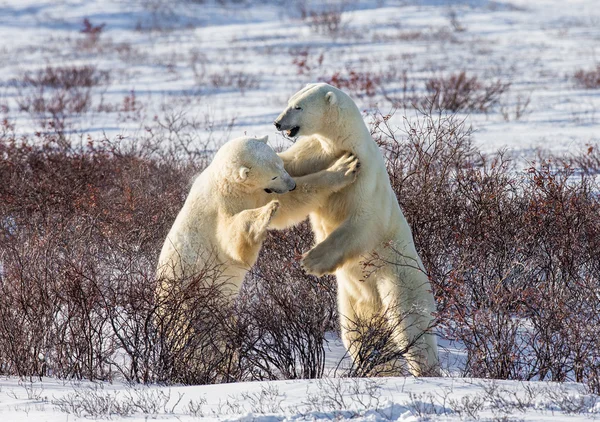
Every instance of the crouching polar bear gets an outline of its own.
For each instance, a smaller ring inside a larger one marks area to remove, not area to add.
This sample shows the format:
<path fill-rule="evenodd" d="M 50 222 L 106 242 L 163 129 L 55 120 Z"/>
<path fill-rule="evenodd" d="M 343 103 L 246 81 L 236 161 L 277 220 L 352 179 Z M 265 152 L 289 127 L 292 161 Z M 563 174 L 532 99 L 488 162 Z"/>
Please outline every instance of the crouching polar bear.
<path fill-rule="evenodd" d="M 281 154 L 285 168 L 292 177 L 299 177 L 327 167 L 343 151 L 351 151 L 361 162 L 361 171 L 355 183 L 330 196 L 327 201 L 310 212 L 310 221 L 316 237 L 316 246 L 303 256 L 302 264 L 307 272 L 319 276 L 335 272 L 338 286 L 338 304 L 343 342 L 354 360 L 359 359 L 360 339 L 352 325 L 356 322 L 384 314 L 394 330 L 393 338 L 401 349 L 409 349 L 405 355 L 411 373 L 415 375 L 436 375 L 439 369 L 437 342 L 435 334 L 431 332 L 435 303 L 430 284 L 422 263 L 416 251 L 410 228 L 400 208 L 391 186 L 382 154 L 370 134 L 355 103 L 347 94 L 325 83 L 308 85 L 290 98 L 288 106 L 274 122 L 277 129 L 286 132 L 290 137 L 303 136 L 295 144 Z"/>
<path fill-rule="evenodd" d="M 209 166 L 196 178 L 185 202 L 164 242 L 160 255 L 157 270 L 157 296 L 158 300 L 186 287 L 178 285 L 204 272 L 217 275 L 221 291 L 227 295 L 236 295 L 245 275 L 255 262 L 268 228 L 284 228 L 302 221 L 312 209 L 322 206 L 329 195 L 342 189 L 354 181 L 359 170 L 358 160 L 352 154 L 343 154 L 328 168 L 294 179 L 285 171 L 282 160 L 267 143 L 267 136 L 260 138 L 241 137 L 230 141 L 220 148 Z"/>

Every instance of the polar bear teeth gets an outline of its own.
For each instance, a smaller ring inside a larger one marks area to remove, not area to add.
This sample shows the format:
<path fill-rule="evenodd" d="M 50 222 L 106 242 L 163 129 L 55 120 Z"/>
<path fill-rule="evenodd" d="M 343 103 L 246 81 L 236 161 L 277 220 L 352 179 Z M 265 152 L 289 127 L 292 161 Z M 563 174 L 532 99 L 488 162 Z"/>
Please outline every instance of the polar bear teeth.
<path fill-rule="evenodd" d="M 287 136 L 291 137 L 295 137 L 299 131 L 300 129 L 300 127 L 296 126 L 286 131 Z"/>

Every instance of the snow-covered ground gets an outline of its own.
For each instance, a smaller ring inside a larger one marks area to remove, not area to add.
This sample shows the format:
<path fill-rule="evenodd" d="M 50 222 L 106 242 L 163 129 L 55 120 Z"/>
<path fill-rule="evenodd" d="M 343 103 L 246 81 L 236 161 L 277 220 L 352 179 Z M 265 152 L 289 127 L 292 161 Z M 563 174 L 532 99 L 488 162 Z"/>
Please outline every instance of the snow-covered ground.
<path fill-rule="evenodd" d="M 340 340 L 329 338 L 327 352 L 327 377 L 319 380 L 299 380 L 252 382 L 196 386 L 145 386 L 120 382 L 108 383 L 69 380 L 0 378 L 0 421 L 43 421 L 50 422 L 105 419 L 128 421 L 146 421 L 150 419 L 187 421 L 198 420 L 259 421 L 267 422 L 285 420 L 341 420 L 350 419 L 370 421 L 452 421 L 471 420 L 494 421 L 582 421 L 600 418 L 600 396 L 591 394 L 583 384 L 571 383 L 506 381 L 463 378 L 459 376 L 463 357 L 460 348 L 442 341 L 441 346 L 442 365 L 446 376 L 442 378 L 424 378 L 402 377 L 356 379 L 336 377 L 336 366 L 345 355 Z"/>
<path fill-rule="evenodd" d="M 485 82 L 498 80 L 512 85 L 489 112 L 464 115 L 475 129 L 474 142 L 486 152 L 506 147 L 513 155 L 529 159 L 537 148 L 570 153 L 600 140 L 600 91 L 579 88 L 572 77 L 578 69 L 591 70 L 600 63 L 600 7 L 597 0 L 421 1 L 363 0 L 335 2 L 298 1 L 260 2 L 157 0 L 124 1 L 110 0 L 0 0 L 0 119 L 9 119 L 22 134 L 42 130 L 51 113 L 37 111 L 28 101 L 51 98 L 54 92 L 23 83 L 24 77 L 48 66 L 91 66 L 106 77 L 90 89 L 90 102 L 83 112 L 65 115 L 68 130 L 84 136 L 133 137 L 171 124 L 192 132 L 199 143 L 217 145 L 231 136 L 269 134 L 273 145 L 287 144 L 271 125 L 291 94 L 307 83 L 357 71 L 382 81 L 372 96 L 357 91 L 352 93 L 362 109 L 389 111 L 392 103 L 387 98 L 400 95 L 405 84 L 419 94 L 429 78 L 465 71 Z M 461 352 L 448 345 L 444 353 L 448 377 L 440 379 L 387 378 L 367 380 L 338 379 L 285 381 L 186 387 L 149 387 L 65 382 L 50 379 L 34 380 L 0 379 L 0 419 L 4 421 L 70 421 L 88 417 L 130 420 L 165 419 L 190 420 L 201 418 L 242 420 L 323 419 L 362 418 L 366 420 L 586 420 L 600 413 L 599 397 L 587 394 L 582 385 L 473 380 L 460 378 Z M 328 32 L 300 18 L 303 10 L 316 10 L 343 7 L 338 28 Z M 105 25 L 97 36 L 81 33 L 86 17 L 93 27 Z M 392 119 L 398 126 L 415 111 L 401 108 Z M 327 362 L 339 362 L 340 346 L 336 340 Z"/>
<path fill-rule="evenodd" d="M 243 421 L 314 420 L 329 420 L 352 419 L 374 421 L 398 420 L 405 421 L 436 420 L 444 421 L 475 420 L 514 421 L 575 421 L 592 419 L 600 414 L 599 397 L 586 393 L 581 385 L 531 382 L 517 382 L 456 378 L 417 379 L 413 378 L 385 378 L 355 379 L 326 378 L 319 380 L 297 380 L 180 387 L 135 386 L 82 383 L 68 383 L 47 379 L 33 382 L 11 379 L 1 380 L 0 403 L 0 415 L 4 421 L 46 421 L 50 422 L 97 419 L 132 421 L 145 421 L 149 419 L 191 421 L 197 419 Z"/>
<path fill-rule="evenodd" d="M 373 97 L 352 93 L 362 109 L 388 111 L 392 105 L 384 96 L 394 97 L 402 90 L 405 71 L 408 86 L 421 93 L 428 78 L 464 71 L 485 81 L 499 80 L 512 86 L 492 111 L 467 116 L 476 131 L 475 141 L 487 152 L 506 147 L 523 156 L 538 148 L 565 151 L 581 148 L 598 140 L 600 95 L 578 87 L 572 78 L 577 69 L 593 70 L 600 59 L 600 10 L 595 0 L 572 0 L 566 3 L 558 0 L 465 1 L 427 0 L 346 0 L 336 7 L 333 1 L 234 2 L 142 0 L 135 2 L 113 0 L 5 1 L 0 3 L 0 109 L 22 128 L 39 129 L 40 113 L 19 111 L 19 98 L 31 92 L 17 85 L 25 72 L 45 66 L 90 65 L 110 72 L 110 80 L 93 89 L 91 109 L 72 120 L 72 128 L 83 133 L 133 136 L 156 120 L 177 115 L 195 123 L 200 133 L 211 134 L 220 141 L 240 134 L 277 136 L 271 125 L 289 96 L 306 83 L 330 78 L 337 73 L 360 72 L 383 80 Z M 319 9 L 344 10 L 337 30 L 329 32 L 300 18 L 302 11 Z M 95 42 L 81 32 L 84 17 L 94 26 L 105 25 Z M 398 124 L 412 110 L 401 111 L 394 116 Z M 132 91 L 136 107 L 131 107 Z"/>

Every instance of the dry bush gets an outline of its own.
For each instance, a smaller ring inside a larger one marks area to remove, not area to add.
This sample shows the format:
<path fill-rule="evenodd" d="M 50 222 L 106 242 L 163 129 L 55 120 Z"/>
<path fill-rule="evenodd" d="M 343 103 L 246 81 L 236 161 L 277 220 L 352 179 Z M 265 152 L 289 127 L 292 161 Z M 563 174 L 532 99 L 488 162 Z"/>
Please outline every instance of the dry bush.
<path fill-rule="evenodd" d="M 568 158 L 566 164 L 572 163 L 575 169 L 583 172 L 588 175 L 597 175 L 600 171 L 600 149 L 594 146 L 589 145 L 584 153 L 574 155 Z"/>
<path fill-rule="evenodd" d="M 564 160 L 559 166 L 545 160 L 523 172 L 516 169 L 502 155 L 484 156 L 471 145 L 469 129 L 453 116 L 433 115 L 430 107 L 418 119 L 406 120 L 405 134 L 401 135 L 389 126 L 389 116 L 376 116 L 373 128 L 374 136 L 387 153 L 389 174 L 398 198 L 412 227 L 414 238 L 432 281 L 438 302 L 440 323 L 447 336 L 461 341 L 466 346 L 468 359 L 464 373 L 473 376 L 509 379 L 580 380 L 598 388 L 597 360 L 600 353 L 600 343 L 592 334 L 600 319 L 600 301 L 595 293 L 600 286 L 600 204 L 598 183 L 589 173 L 577 174 L 572 164 L 578 160 Z"/>
<path fill-rule="evenodd" d="M 157 361 L 162 364 L 158 371 L 162 382 L 192 384 L 206 384 L 239 380 L 245 375 L 240 363 L 240 345 L 244 338 L 231 302 L 223 293 L 227 281 L 221 274 L 223 268 L 210 258 L 201 271 L 188 279 L 159 280 L 161 293 L 156 296 L 156 312 L 152 314 L 158 330 L 157 337 L 161 358 Z"/>
<path fill-rule="evenodd" d="M 376 314 L 368 318 L 360 317 L 350 321 L 346 320 L 348 335 L 353 339 L 348 348 L 353 351 L 354 358 L 345 375 L 352 377 L 393 376 L 408 376 L 410 372 L 403 357 L 408 350 L 415 347 L 419 337 L 399 349 L 396 337 L 404 330 L 408 329 L 405 322 L 409 317 L 408 313 L 396 319 L 392 309 L 388 309 L 379 314 Z M 342 364 L 343 360 L 339 362 L 338 367 Z"/>
<path fill-rule="evenodd" d="M 165 288 L 165 294 L 156 297 L 155 267 L 160 247 L 185 198 L 192 175 L 200 169 L 211 154 L 191 148 L 192 139 L 184 133 L 188 123 L 168 119 L 140 140 L 91 140 L 79 143 L 59 132 L 42 132 L 32 139 L 15 137 L 14 128 L 5 121 L 0 142 L 0 216 L 0 372 L 11 375 L 110 380 L 117 376 L 131 381 L 199 384 L 249 379 L 319 377 L 324 370 L 324 333 L 335 325 L 334 296 L 330 285 L 307 282 L 292 253 L 307 249 L 313 238 L 307 226 L 288 232 L 274 233 L 237 307 L 221 294 L 223 281 L 218 266 L 207 264 L 205 271 L 188 280 L 177 280 Z"/>
<path fill-rule="evenodd" d="M 84 18 L 80 32 L 83 36 L 82 40 L 78 40 L 77 47 L 86 50 L 91 50 L 95 49 L 98 45 L 101 36 L 106 25 L 104 22 L 98 25 L 94 25 L 88 18 Z"/>
<path fill-rule="evenodd" d="M 226 67 L 218 72 L 207 73 L 206 68 L 208 60 L 204 55 L 198 52 L 192 52 L 190 63 L 193 72 L 196 85 L 201 88 L 214 88 L 218 89 L 231 88 L 236 88 L 243 96 L 247 90 L 254 90 L 260 88 L 261 75 L 249 73 L 242 71 L 232 71 L 230 68 Z"/>
<path fill-rule="evenodd" d="M 300 49 L 294 49 L 290 51 L 290 55 L 293 57 L 292 64 L 296 66 L 298 75 L 311 75 L 313 71 L 318 70 L 322 67 L 323 62 L 324 58 L 324 53 L 322 53 L 317 56 L 310 54 L 310 49 L 306 48 Z"/>
<path fill-rule="evenodd" d="M 336 38 L 339 36 L 344 28 L 343 13 L 349 6 L 349 1 L 338 1 L 337 0 L 324 2 L 323 4 L 313 4 L 309 1 L 301 1 L 296 3 L 297 8 L 303 21 L 307 23 L 310 29 L 317 34 L 326 35 Z"/>
<path fill-rule="evenodd" d="M 61 88 L 68 90 L 79 87 L 92 87 L 108 83 L 109 79 L 109 72 L 99 70 L 94 66 L 88 64 L 83 66 L 59 67 L 48 66 L 35 72 L 26 72 L 23 77 L 22 81 L 22 85 L 36 87 L 42 86 L 50 88 Z"/>
<path fill-rule="evenodd" d="M 531 100 L 531 95 L 523 96 L 525 95 L 518 94 L 512 105 L 511 103 L 512 108 L 507 104 L 501 104 L 500 111 L 505 121 L 515 120 L 519 120 L 531 112 L 528 110 Z"/>
<path fill-rule="evenodd" d="M 43 117 L 47 116 L 52 117 L 54 122 L 63 125 L 67 115 L 83 113 L 90 109 L 92 102 L 92 90 L 97 87 L 106 85 L 110 82 L 109 72 L 100 70 L 90 64 L 82 66 L 49 66 L 34 72 L 26 72 L 21 79 L 13 82 L 18 91 L 17 104 L 21 110 Z"/>
<path fill-rule="evenodd" d="M 244 354 L 249 361 L 253 372 L 253 379 L 274 379 L 319 378 L 324 372 L 325 356 L 324 342 L 327 331 L 331 331 L 336 323 L 335 300 L 335 290 L 333 281 L 330 277 L 319 279 L 307 275 L 301 270 L 297 258 L 311 246 L 313 238 L 309 225 L 305 223 L 291 230 L 271 232 L 264 245 L 257 263 L 246 283 L 239 301 L 240 311 L 248 334 Z"/>
<path fill-rule="evenodd" d="M 350 70 L 346 76 L 343 75 L 339 72 L 334 73 L 331 77 L 321 78 L 320 80 L 341 89 L 347 90 L 354 93 L 358 96 L 366 95 L 366 96 L 371 97 L 376 94 L 378 86 L 381 85 L 382 79 L 381 75 L 378 75 L 371 72 L 362 72 Z"/>
<path fill-rule="evenodd" d="M 416 85 L 412 83 L 406 71 L 398 77 L 397 72 L 389 71 L 378 80 L 374 78 L 373 82 L 379 82 L 379 89 L 394 108 L 401 108 L 410 110 L 423 109 L 444 110 L 448 112 L 488 112 L 494 107 L 500 104 L 501 99 L 509 90 L 510 84 L 498 80 L 487 83 L 481 82 L 477 76 L 468 76 L 464 71 L 447 77 L 435 77 L 425 81 L 424 95 L 418 90 Z M 529 99 L 518 96 L 516 102 L 514 110 L 508 110 L 504 105 L 501 110 L 506 121 L 511 118 L 518 120 L 524 115 L 529 104 Z M 388 83 L 399 79 L 402 85 L 397 89 L 388 91 L 384 87 Z"/>
<path fill-rule="evenodd" d="M 354 70 L 349 67 L 345 71 L 337 72 L 330 76 L 319 77 L 319 81 L 325 82 L 338 88 L 346 91 L 358 97 L 373 97 L 381 91 L 384 91 L 383 86 L 392 81 L 396 81 L 400 78 L 403 81 L 405 89 L 407 89 L 407 79 L 406 72 L 399 76 L 397 69 L 393 68 L 377 71 L 362 71 Z"/>
<path fill-rule="evenodd" d="M 146 359 L 140 346 L 148 342 L 148 312 L 152 313 L 154 266 L 158 250 L 182 202 L 190 175 L 196 169 L 192 162 L 154 155 L 152 145 L 127 148 L 125 142 L 112 143 L 107 140 L 77 144 L 67 141 L 61 133 L 44 132 L 33 139 L 18 139 L 7 130 L 0 141 L 0 170 L 3 183 L 0 192 L 2 223 L 0 228 L 1 288 L 0 366 L 4 373 L 20 375 L 51 375 L 70 378 L 109 379 L 123 363 L 115 353 L 120 349 L 139 361 Z M 147 379 L 146 369 L 136 361 L 138 368 L 128 372 L 131 380 Z M 126 323 L 141 322 L 132 330 L 137 337 L 132 337 Z M 123 315 L 129 316 L 120 326 L 115 325 Z M 127 336 L 119 340 L 119 330 L 125 330 Z M 126 347 L 125 341 L 138 345 Z"/>
<path fill-rule="evenodd" d="M 191 177 L 211 157 L 206 144 L 195 150 L 194 125 L 178 114 L 161 120 L 139 140 L 70 139 L 54 125 L 32 137 L 16 137 L 14 127 L 6 120 L 0 127 L 0 296 L 0 374 L 97 379 L 119 377 L 138 382 L 211 383 L 237 380 L 321 377 L 324 371 L 324 333 L 336 329 L 335 286 L 332 279 L 307 277 L 298 266 L 297 257 L 314 242 L 307 224 L 290 231 L 271 232 L 236 304 L 220 296 L 218 269 L 209 266 L 192 280 L 179 280 L 186 289 L 174 289 L 156 301 L 155 267 L 160 247 L 187 193 Z M 470 131 L 456 116 L 434 113 L 434 105 L 405 122 L 404 133 L 390 126 L 390 116 L 373 115 L 373 136 L 385 153 L 391 183 L 404 210 L 437 297 L 440 327 L 447 336 L 463 343 L 468 354 L 464 374 L 494 378 L 568 380 L 583 381 L 600 392 L 599 343 L 596 333 L 600 320 L 600 260 L 600 206 L 597 151 L 593 147 L 580 156 L 541 161 L 524 172 L 517 169 L 503 155 L 484 156 L 471 144 Z M 366 339 L 361 357 L 351 370 L 358 375 L 385 375 L 387 368 L 397 369 L 402 352 L 391 346 L 390 327 L 378 321 L 357 321 L 356 331 Z"/>
<path fill-rule="evenodd" d="M 80 418 L 103 418 L 110 419 L 114 416 L 125 417 L 137 414 L 149 415 L 155 418 L 159 415 L 173 414 L 182 397 L 181 392 L 176 400 L 172 400 L 170 389 L 166 392 L 162 390 L 144 387 L 138 388 L 129 388 L 124 391 L 113 391 L 105 390 L 103 384 L 96 384 L 88 387 L 78 388 L 73 392 L 51 401 L 62 412 L 75 415 Z"/>
<path fill-rule="evenodd" d="M 481 82 L 476 76 L 469 76 L 463 71 L 457 74 L 453 74 L 445 78 L 444 77 L 432 78 L 426 82 L 426 90 L 428 93 L 427 101 L 432 103 L 437 109 L 448 110 L 454 112 L 460 111 L 479 112 L 486 112 L 491 108 L 497 104 L 500 98 L 510 88 L 510 83 L 505 83 L 499 80 L 486 83 Z"/>
<path fill-rule="evenodd" d="M 597 69 L 587 71 L 582 69 L 578 70 L 573 76 L 575 81 L 578 86 L 588 89 L 596 89 L 600 88 L 600 65 L 595 68 Z"/>
<path fill-rule="evenodd" d="M 242 95 L 248 90 L 258 89 L 260 86 L 260 75 L 248 73 L 241 71 L 232 71 L 226 67 L 223 71 L 211 74 L 209 78 L 210 85 L 215 88 L 237 88 Z"/>

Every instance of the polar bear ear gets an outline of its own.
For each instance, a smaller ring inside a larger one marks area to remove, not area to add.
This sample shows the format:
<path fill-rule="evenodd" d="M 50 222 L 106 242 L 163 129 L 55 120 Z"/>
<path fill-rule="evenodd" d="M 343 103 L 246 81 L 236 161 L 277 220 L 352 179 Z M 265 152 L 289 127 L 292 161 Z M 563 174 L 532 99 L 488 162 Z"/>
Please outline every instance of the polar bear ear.
<path fill-rule="evenodd" d="M 334 92 L 331 91 L 326 94 L 326 98 L 329 104 L 333 105 L 337 103 L 337 98 Z"/>
<path fill-rule="evenodd" d="M 265 135 L 265 136 L 258 138 L 256 138 L 257 141 L 262 142 L 266 144 L 268 140 L 268 135 Z"/>
<path fill-rule="evenodd" d="M 241 181 L 245 181 L 247 178 L 250 171 L 251 170 L 247 167 L 244 166 L 240 167 L 238 171 L 239 179 Z"/>

